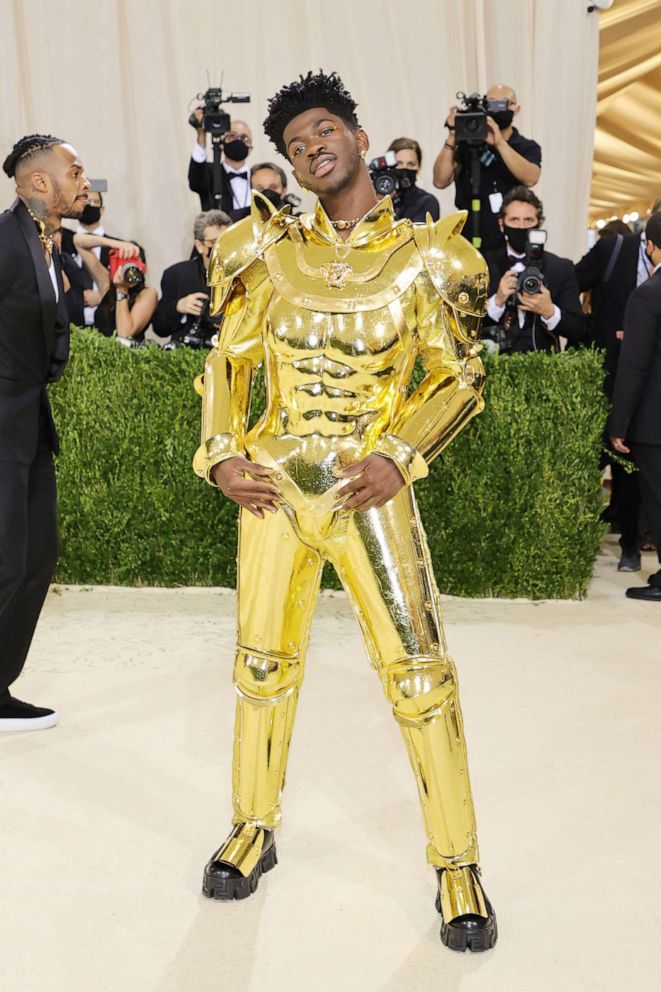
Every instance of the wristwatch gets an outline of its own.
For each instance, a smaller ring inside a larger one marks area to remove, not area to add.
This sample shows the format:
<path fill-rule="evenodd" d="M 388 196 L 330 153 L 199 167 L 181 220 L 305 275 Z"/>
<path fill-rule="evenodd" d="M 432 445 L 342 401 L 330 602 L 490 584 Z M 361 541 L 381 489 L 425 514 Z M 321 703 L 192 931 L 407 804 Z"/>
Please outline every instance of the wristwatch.
<path fill-rule="evenodd" d="M 126 300 L 128 299 L 128 294 L 123 292 L 117 292 L 116 295 L 116 299 L 117 301 Z"/>

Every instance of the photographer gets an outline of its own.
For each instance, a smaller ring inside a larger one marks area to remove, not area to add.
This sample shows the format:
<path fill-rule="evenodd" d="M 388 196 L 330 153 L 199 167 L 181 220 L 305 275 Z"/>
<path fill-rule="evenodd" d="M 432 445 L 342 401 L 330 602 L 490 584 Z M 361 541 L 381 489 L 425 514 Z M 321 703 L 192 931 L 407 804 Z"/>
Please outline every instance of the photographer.
<path fill-rule="evenodd" d="M 536 253 L 542 256 L 536 264 L 537 271 L 530 272 L 531 263 L 527 253 L 530 232 L 541 228 L 544 219 L 542 203 L 534 193 L 521 185 L 511 190 L 504 198 L 497 223 L 507 245 L 485 255 L 489 268 L 490 282 L 484 336 L 498 342 L 501 351 L 524 352 L 535 350 L 560 350 L 559 337 L 565 337 L 572 346 L 584 342 L 587 333 L 572 262 L 541 249 Z M 536 292 L 522 292 L 520 275 L 530 273 L 535 279 L 541 274 L 541 284 Z"/>
<path fill-rule="evenodd" d="M 397 169 L 401 176 L 401 180 L 395 214 L 397 219 L 407 218 L 414 222 L 425 222 L 428 212 L 435 222 L 440 218 L 440 209 L 438 201 L 435 196 L 417 186 L 417 174 L 421 166 L 422 154 L 419 143 L 413 139 L 402 137 L 392 141 L 387 151 L 393 151 L 396 155 Z"/>
<path fill-rule="evenodd" d="M 196 253 L 194 258 L 171 265 L 163 273 L 161 284 L 161 294 L 152 323 L 154 333 L 161 338 L 171 337 L 173 344 L 192 342 L 185 340 L 202 314 L 208 301 L 207 274 L 212 249 L 218 237 L 231 223 L 230 217 L 221 210 L 211 210 L 200 214 L 195 218 L 193 230 Z"/>
<path fill-rule="evenodd" d="M 246 165 L 246 160 L 251 151 L 253 142 L 251 130 L 245 122 L 237 120 L 231 122 L 230 129 L 222 137 L 224 156 L 221 166 L 221 191 L 218 204 L 213 196 L 213 164 L 207 161 L 207 133 L 204 126 L 204 112 L 202 108 L 197 108 L 192 115 L 199 123 L 197 129 L 197 140 L 193 148 L 188 175 L 189 188 L 200 196 L 202 210 L 220 209 L 229 215 L 233 222 L 247 215 L 250 205 L 251 188 L 249 171 Z"/>
<path fill-rule="evenodd" d="M 110 254 L 110 285 L 97 310 L 97 327 L 108 336 L 114 335 L 125 344 L 132 345 L 144 342 L 145 332 L 155 311 L 157 300 L 156 290 L 146 285 L 146 267 L 144 250 L 139 245 L 123 242 L 113 243 L 116 251 Z M 100 240 L 106 243 L 113 239 L 100 239 L 93 235 L 76 234 L 76 242 L 80 250 L 97 247 Z"/>
<path fill-rule="evenodd" d="M 487 252 L 502 246 L 504 240 L 497 220 L 504 196 L 515 186 L 533 187 L 539 180 L 541 173 L 541 147 L 533 140 L 523 137 L 511 122 L 520 109 L 514 91 L 511 87 L 500 84 L 489 88 L 486 94 L 487 108 L 490 101 L 504 101 L 508 108 L 486 114 L 487 133 L 485 141 L 479 150 L 480 172 L 480 222 L 481 252 Z M 471 210 L 470 150 L 465 143 L 455 141 L 455 124 L 458 107 L 452 106 L 446 121 L 449 135 L 434 164 L 433 180 L 436 188 L 445 189 L 454 181 L 455 185 L 455 203 L 457 208 Z"/>

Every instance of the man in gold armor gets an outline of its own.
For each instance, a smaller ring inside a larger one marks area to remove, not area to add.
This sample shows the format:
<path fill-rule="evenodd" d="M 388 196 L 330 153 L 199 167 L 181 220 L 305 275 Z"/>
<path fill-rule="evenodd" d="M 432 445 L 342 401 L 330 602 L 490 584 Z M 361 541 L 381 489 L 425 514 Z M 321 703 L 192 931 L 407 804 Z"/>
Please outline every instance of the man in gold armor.
<path fill-rule="evenodd" d="M 265 131 L 293 166 L 298 183 L 319 195 L 315 214 L 292 219 L 255 194 L 251 215 L 219 237 L 209 271 L 213 314 L 224 314 L 217 341 L 197 386 L 202 395 L 202 443 L 195 456 L 194 470 L 241 506 L 238 566 L 238 646 L 234 677 L 237 699 L 233 770 L 233 830 L 205 868 L 203 892 L 216 899 L 244 898 L 277 862 L 274 837 L 311 622 L 325 560 L 333 564 L 353 606 L 370 657 L 402 733 L 417 782 L 427 838 L 427 860 L 436 869 L 442 942 L 456 950 L 492 948 L 497 936 L 495 915 L 480 883 L 476 830 L 455 669 L 444 642 L 437 589 L 412 484 L 427 475 L 429 463 L 482 407 L 483 370 L 477 340 L 487 289 L 486 266 L 477 251 L 459 235 L 466 216 L 460 212 L 425 226 L 394 220 L 391 198 L 377 200 L 364 160 L 369 142 L 356 117 L 356 106 L 337 75 L 319 72 L 284 87 L 270 102 Z M 259 363 L 265 364 L 266 408 L 258 422 L 248 430 L 251 385 Z M 409 386 L 416 358 L 421 357 L 426 375 L 414 391 Z"/>

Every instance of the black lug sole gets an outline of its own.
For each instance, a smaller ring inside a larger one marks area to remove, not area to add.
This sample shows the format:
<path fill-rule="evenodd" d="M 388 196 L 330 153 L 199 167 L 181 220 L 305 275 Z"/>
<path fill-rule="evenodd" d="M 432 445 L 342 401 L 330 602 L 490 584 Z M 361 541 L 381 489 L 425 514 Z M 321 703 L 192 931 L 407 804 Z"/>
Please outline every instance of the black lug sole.
<path fill-rule="evenodd" d="M 471 915 L 458 918 L 450 923 L 442 922 L 440 932 L 440 937 L 442 944 L 452 950 L 463 952 L 467 950 L 474 952 L 486 951 L 493 948 L 497 941 L 498 934 L 496 918 L 490 903 L 486 900 L 487 908 L 490 914 L 488 918 Z M 475 923 L 475 929 L 467 929 L 457 924 L 462 920 L 466 921 L 470 920 Z M 437 893 L 435 905 L 437 912 L 442 915 L 440 897 Z"/>
<path fill-rule="evenodd" d="M 269 849 L 264 853 L 251 873 L 246 877 L 236 874 L 229 874 L 225 877 L 215 877 L 205 871 L 202 888 L 203 894 L 209 898 L 227 901 L 247 898 L 256 891 L 261 875 L 273 869 L 278 864 L 275 843 L 273 843 Z"/>

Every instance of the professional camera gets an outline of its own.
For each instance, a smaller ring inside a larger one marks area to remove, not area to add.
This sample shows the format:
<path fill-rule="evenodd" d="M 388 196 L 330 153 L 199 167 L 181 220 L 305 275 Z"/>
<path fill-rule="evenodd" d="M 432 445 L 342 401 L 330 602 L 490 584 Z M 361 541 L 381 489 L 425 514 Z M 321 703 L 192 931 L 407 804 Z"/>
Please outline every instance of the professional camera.
<path fill-rule="evenodd" d="M 395 151 L 389 151 L 383 156 L 375 158 L 369 163 L 368 168 L 375 191 L 380 196 L 390 195 L 396 208 L 399 205 L 402 193 L 413 185 L 406 169 L 398 169 Z"/>
<path fill-rule="evenodd" d="M 476 93 L 467 96 L 462 92 L 457 92 L 457 99 L 461 101 L 463 105 L 457 112 L 455 116 L 455 140 L 457 144 L 481 145 L 485 142 L 488 135 L 487 116 L 500 112 L 506 112 L 509 108 L 509 100 L 491 100 Z"/>
<path fill-rule="evenodd" d="M 209 87 L 205 93 L 197 95 L 197 100 L 201 101 L 201 105 L 197 109 L 203 109 L 203 122 L 205 131 L 211 134 L 213 139 L 219 140 L 230 128 L 230 115 L 220 109 L 222 103 L 250 103 L 250 94 L 246 92 L 231 93 L 228 97 L 223 97 L 221 87 Z M 200 128 L 200 123 L 194 112 L 189 116 L 189 123 L 196 129 Z"/>
<path fill-rule="evenodd" d="M 132 257 L 128 259 L 121 259 L 119 249 L 110 249 L 109 254 L 109 273 L 112 282 L 117 272 L 120 272 L 120 280 L 132 287 L 141 287 L 145 281 L 146 263 L 138 256 Z"/>
<path fill-rule="evenodd" d="M 185 347 L 210 350 L 212 346 L 212 340 L 218 332 L 223 317 L 212 320 L 208 314 L 210 300 L 207 299 L 199 315 L 189 318 L 183 335 L 163 346 L 162 350 L 170 351 Z"/>
<path fill-rule="evenodd" d="M 518 275 L 516 293 L 536 294 L 540 292 L 544 282 L 543 266 L 544 248 L 548 232 L 536 228 L 528 231 L 524 268 Z"/>

